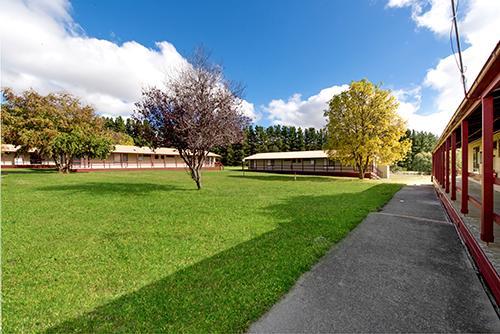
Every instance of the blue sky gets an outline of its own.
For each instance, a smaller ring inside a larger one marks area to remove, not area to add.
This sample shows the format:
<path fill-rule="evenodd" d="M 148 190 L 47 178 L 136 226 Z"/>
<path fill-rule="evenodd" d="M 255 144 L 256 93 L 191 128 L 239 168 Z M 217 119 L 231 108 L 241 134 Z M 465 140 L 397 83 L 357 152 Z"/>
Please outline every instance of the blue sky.
<path fill-rule="evenodd" d="M 383 1 L 293 1 L 184 1 L 180 2 L 152 1 L 142 1 L 139 7 L 134 1 L 72 1 L 74 17 L 88 35 L 119 42 L 134 40 L 153 48 L 156 41 L 166 40 L 173 44 L 182 55 L 188 56 L 197 45 L 203 44 L 212 51 L 214 61 L 223 63 L 228 77 L 246 84 L 246 98 L 257 105 L 263 105 L 276 98 L 285 98 L 299 92 L 305 96 L 313 95 L 323 88 L 365 78 L 389 87 L 413 87 L 417 85 L 429 67 L 435 66 L 440 58 L 450 53 L 449 40 L 436 38 L 429 30 L 416 29 L 410 18 L 410 9 L 388 10 Z"/>
<path fill-rule="evenodd" d="M 301 126 L 323 126 L 322 110 L 331 96 L 345 88 L 350 81 L 366 78 L 392 90 L 401 103 L 400 114 L 408 120 L 409 127 L 438 133 L 461 100 L 457 68 L 451 54 L 449 37 L 450 9 L 446 1 L 435 0 L 343 1 L 316 0 L 302 1 L 104 1 L 28 0 L 22 1 L 4 0 L 0 6 L 0 25 L 3 45 L 2 84 L 20 90 L 33 87 L 42 91 L 68 90 L 90 103 L 102 114 L 129 116 L 142 86 L 160 83 L 162 71 L 176 66 L 189 56 L 196 46 L 203 45 L 211 51 L 214 60 L 223 64 L 227 77 L 245 84 L 246 109 L 256 123 L 266 125 L 277 123 Z M 500 15 L 499 0 L 463 0 L 459 9 L 468 76 L 470 84 L 500 35 L 500 27 L 494 18 Z M 476 37 L 482 31 L 488 31 L 487 39 Z M 486 22 L 477 19 L 480 14 Z"/>

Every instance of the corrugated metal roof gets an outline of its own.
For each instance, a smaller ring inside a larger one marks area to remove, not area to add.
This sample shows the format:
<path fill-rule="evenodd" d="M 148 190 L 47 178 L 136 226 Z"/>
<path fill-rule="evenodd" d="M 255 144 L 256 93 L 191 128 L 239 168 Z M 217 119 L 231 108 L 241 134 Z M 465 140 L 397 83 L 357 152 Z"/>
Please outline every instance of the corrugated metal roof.
<path fill-rule="evenodd" d="M 115 145 L 114 153 L 130 153 L 147 154 L 151 154 L 174 155 L 179 155 L 179 152 L 174 148 L 167 148 L 163 147 L 157 148 L 153 150 L 148 147 L 143 147 L 124 145 Z M 221 157 L 215 153 L 209 152 L 208 156 L 215 157 Z"/>
<path fill-rule="evenodd" d="M 11 152 L 15 152 L 20 148 L 10 144 L 2 144 L 1 147 L 1 151 L 4 152 L 8 153 Z"/>
<path fill-rule="evenodd" d="M 304 151 L 282 152 L 276 152 L 260 153 L 249 156 L 243 159 L 244 161 L 251 160 L 277 159 L 303 159 L 324 158 L 328 158 L 327 152 L 322 150 L 315 150 L 313 151 Z"/>
<path fill-rule="evenodd" d="M 20 146 L 15 146 L 11 144 L 2 144 L 1 147 L 1 152 L 4 153 L 8 153 L 17 152 L 20 148 Z M 27 152 L 32 152 L 36 151 L 33 149 L 31 149 Z"/>
<path fill-rule="evenodd" d="M 126 145 L 115 145 L 115 149 L 111 152 L 116 153 L 127 153 L 146 154 L 150 154 L 173 155 L 179 155 L 178 151 L 173 148 L 166 148 L 162 147 L 154 150 L 148 147 L 142 147 Z M 2 144 L 1 149 L 2 152 L 15 152 L 20 148 L 10 144 Z M 221 157 L 215 153 L 209 152 L 208 156 L 215 157 Z"/>

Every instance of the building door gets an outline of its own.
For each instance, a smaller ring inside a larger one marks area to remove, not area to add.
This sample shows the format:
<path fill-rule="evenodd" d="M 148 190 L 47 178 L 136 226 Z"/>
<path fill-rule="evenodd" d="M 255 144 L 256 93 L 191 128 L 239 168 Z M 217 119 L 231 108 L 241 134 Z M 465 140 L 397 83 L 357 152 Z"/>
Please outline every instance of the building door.
<path fill-rule="evenodd" d="M 119 153 L 114 153 L 113 156 L 113 163 L 115 166 L 120 165 L 121 165 L 121 154 Z"/>
<path fill-rule="evenodd" d="M 477 146 L 473 148 L 473 172 L 479 173 L 480 171 L 480 167 L 481 155 L 480 148 L 481 147 Z"/>
<path fill-rule="evenodd" d="M 122 166 L 126 168 L 127 166 L 128 168 L 128 154 L 122 154 L 121 159 L 122 157 Z"/>

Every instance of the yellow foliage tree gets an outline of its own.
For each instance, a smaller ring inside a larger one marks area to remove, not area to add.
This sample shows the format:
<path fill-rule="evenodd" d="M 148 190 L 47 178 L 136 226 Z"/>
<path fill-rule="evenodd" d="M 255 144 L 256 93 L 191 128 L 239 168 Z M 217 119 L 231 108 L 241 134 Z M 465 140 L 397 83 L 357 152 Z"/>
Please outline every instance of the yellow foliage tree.
<path fill-rule="evenodd" d="M 352 165 L 359 173 L 359 178 L 363 179 L 368 168 L 373 162 L 388 165 L 403 159 L 411 147 L 411 141 L 401 139 L 406 130 L 406 122 L 397 114 L 398 102 L 389 90 L 384 90 L 365 79 L 355 82 L 351 82 L 349 89 L 333 97 L 329 103 L 329 109 L 325 111 L 325 115 L 328 119 L 327 130 L 327 142 L 326 147 L 329 157 L 337 160 L 344 164 Z"/>

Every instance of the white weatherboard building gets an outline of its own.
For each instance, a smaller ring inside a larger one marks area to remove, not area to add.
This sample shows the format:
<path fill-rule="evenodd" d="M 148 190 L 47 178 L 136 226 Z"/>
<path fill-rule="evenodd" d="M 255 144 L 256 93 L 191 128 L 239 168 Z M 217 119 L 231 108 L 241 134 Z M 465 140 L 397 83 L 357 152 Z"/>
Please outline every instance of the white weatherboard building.
<path fill-rule="evenodd" d="M 286 173 L 298 174 L 319 175 L 350 176 L 358 176 L 358 172 L 351 166 L 342 165 L 340 162 L 329 159 L 326 151 L 320 150 L 312 151 L 276 152 L 262 153 L 254 154 L 243 159 L 249 170 L 263 172 Z M 372 164 L 366 172 L 366 177 L 375 178 L 389 178 L 389 166 Z"/>
<path fill-rule="evenodd" d="M 187 167 L 177 150 L 173 148 L 162 148 L 152 149 L 148 147 L 143 147 L 124 145 L 116 145 L 111 154 L 105 159 L 90 159 L 86 157 L 82 157 L 74 159 L 73 164 L 73 169 L 78 170 L 125 169 L 139 169 L 162 168 L 174 169 Z M 1 164 L 3 168 L 7 167 L 50 167 L 55 165 L 53 161 L 44 157 L 41 157 L 33 150 L 23 153 L 19 152 L 19 147 L 7 144 L 1 145 Z M 217 161 L 220 157 L 219 155 L 209 152 L 203 168 L 214 168 L 218 166 Z"/>

